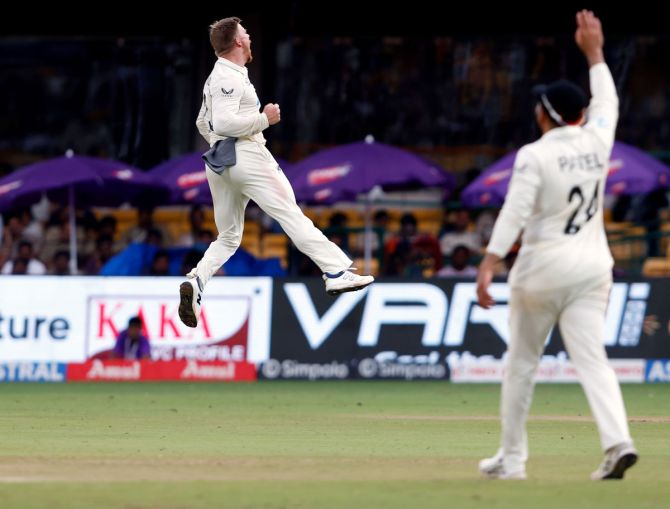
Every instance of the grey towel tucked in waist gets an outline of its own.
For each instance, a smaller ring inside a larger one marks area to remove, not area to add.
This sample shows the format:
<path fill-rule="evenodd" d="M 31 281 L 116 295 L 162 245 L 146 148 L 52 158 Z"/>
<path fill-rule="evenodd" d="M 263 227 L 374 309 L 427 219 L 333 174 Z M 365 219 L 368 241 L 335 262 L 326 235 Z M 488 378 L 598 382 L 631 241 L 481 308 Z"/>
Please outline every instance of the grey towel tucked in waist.
<path fill-rule="evenodd" d="M 211 170 L 220 175 L 227 167 L 234 166 L 236 163 L 236 157 L 235 144 L 238 138 L 228 137 L 223 140 L 219 140 L 207 151 L 201 156 Z"/>

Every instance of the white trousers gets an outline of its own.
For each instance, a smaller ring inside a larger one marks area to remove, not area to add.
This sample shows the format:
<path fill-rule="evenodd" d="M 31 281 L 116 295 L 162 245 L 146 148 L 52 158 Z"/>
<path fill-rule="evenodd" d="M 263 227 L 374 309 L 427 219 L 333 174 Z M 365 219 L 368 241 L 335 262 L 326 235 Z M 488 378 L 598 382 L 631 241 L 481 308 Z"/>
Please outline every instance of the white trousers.
<path fill-rule="evenodd" d="M 526 423 L 534 387 L 534 376 L 544 349 L 546 339 L 553 326 L 558 322 L 565 347 L 574 365 L 597 425 L 603 450 L 625 442 L 631 442 L 624 403 L 616 375 L 608 362 L 603 342 L 606 311 L 611 283 L 610 276 L 591 280 L 577 286 L 543 292 L 529 292 L 519 288 L 512 288 L 510 304 L 510 340 L 506 366 L 502 385 L 501 406 L 503 463 L 506 471 L 513 472 L 524 467 L 528 454 Z"/>
<path fill-rule="evenodd" d="M 227 168 L 220 176 L 207 167 L 206 173 L 213 200 L 215 221 L 218 232 L 216 240 L 210 244 L 196 268 L 196 272 L 204 286 L 224 263 L 234 254 L 241 242 L 244 224 L 244 211 L 250 199 L 256 202 L 261 209 L 277 221 L 299 250 L 312 259 L 323 272 L 336 273 L 350 267 L 353 261 L 336 245 L 327 239 L 323 233 L 304 214 L 297 204 L 291 185 L 276 161 L 264 145 L 253 141 L 245 140 L 238 142 L 236 146 L 237 165 Z"/>

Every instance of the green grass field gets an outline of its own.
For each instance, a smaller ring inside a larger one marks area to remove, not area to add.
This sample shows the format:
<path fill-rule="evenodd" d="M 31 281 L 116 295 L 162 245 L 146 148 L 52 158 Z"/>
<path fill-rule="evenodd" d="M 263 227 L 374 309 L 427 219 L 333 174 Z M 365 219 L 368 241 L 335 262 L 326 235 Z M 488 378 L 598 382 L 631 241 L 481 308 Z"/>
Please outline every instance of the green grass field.
<path fill-rule="evenodd" d="M 629 385 L 623 387 L 632 430 L 642 457 L 623 482 L 590 482 L 588 476 L 601 460 L 597 434 L 580 387 L 573 385 L 542 385 L 537 388 L 529 428 L 531 452 L 527 482 L 486 481 L 477 477 L 477 460 L 496 451 L 498 440 L 498 385 L 456 385 L 443 382 L 270 382 L 253 384 L 128 384 L 0 385 L 0 509 L 203 508 L 421 508 L 664 508 L 670 506 L 670 385 Z"/>

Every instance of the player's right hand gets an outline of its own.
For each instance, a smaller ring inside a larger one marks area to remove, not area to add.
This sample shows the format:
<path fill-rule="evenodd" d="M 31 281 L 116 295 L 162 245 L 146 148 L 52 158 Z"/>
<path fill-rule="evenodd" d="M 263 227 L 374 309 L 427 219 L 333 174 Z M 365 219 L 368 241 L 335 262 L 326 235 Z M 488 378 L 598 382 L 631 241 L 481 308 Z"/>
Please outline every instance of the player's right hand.
<path fill-rule="evenodd" d="M 273 125 L 277 124 L 280 120 L 280 109 L 278 104 L 269 103 L 264 107 L 263 112 L 268 119 L 269 125 Z"/>
<path fill-rule="evenodd" d="M 496 260 L 493 256 L 487 253 L 479 266 L 476 284 L 477 301 L 480 306 L 485 309 L 489 309 L 495 305 L 495 301 L 489 293 L 489 287 L 492 281 L 494 273 L 494 267 Z"/>
<path fill-rule="evenodd" d="M 600 20 L 596 17 L 592 11 L 587 10 L 583 10 L 576 13 L 577 28 L 575 34 L 575 40 L 578 46 L 585 55 L 602 50 L 604 43 L 604 37 Z"/>

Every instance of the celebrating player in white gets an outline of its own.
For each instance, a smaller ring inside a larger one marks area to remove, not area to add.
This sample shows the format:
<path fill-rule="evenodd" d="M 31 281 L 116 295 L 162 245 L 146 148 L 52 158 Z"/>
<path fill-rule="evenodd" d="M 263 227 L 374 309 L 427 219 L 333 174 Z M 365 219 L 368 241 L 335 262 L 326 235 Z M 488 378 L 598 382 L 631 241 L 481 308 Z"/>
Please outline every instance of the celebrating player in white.
<path fill-rule="evenodd" d="M 373 277 L 354 274 L 350 269 L 352 261 L 338 246 L 328 240 L 302 212 L 297 204 L 290 183 L 266 146 L 262 131 L 280 121 L 280 107 L 275 104 L 268 104 L 259 112 L 260 102 L 249 79 L 246 65 L 252 61 L 251 40 L 239 18 L 231 17 L 216 21 L 210 28 L 210 41 L 218 58 L 204 88 L 202 106 L 196 123 L 200 133 L 213 148 L 208 154 L 206 173 L 213 200 L 218 237 L 209 247 L 195 269 L 187 275 L 188 280 L 180 285 L 179 317 L 188 326 L 196 328 L 200 312 L 202 291 L 209 280 L 239 247 L 242 237 L 245 209 L 249 200 L 253 200 L 269 215 L 277 220 L 299 250 L 309 256 L 322 270 L 327 292 L 332 295 L 362 289 L 374 281 Z"/>
<path fill-rule="evenodd" d="M 527 450 L 526 422 L 534 386 L 533 380 L 549 332 L 558 322 L 566 348 L 576 368 L 598 428 L 605 459 L 590 478 L 597 479 L 623 478 L 624 472 L 638 460 L 630 435 L 622 395 L 614 372 L 609 365 L 603 342 L 605 316 L 612 279 L 611 272 L 613 263 L 604 230 L 602 205 L 609 158 L 613 144 L 618 116 L 618 99 L 613 79 L 602 55 L 604 39 L 600 21 L 591 11 L 577 12 L 576 42 L 588 61 L 592 99 L 588 105 L 585 94 L 578 86 L 563 80 L 537 89 L 536 118 L 543 134 L 539 140 L 525 146 L 518 152 L 508 193 L 479 270 L 477 290 L 479 304 L 486 309 L 495 304 L 488 292 L 495 264 L 504 257 L 523 229 L 522 247 L 510 275 L 510 339 L 501 394 L 501 448 L 495 456 L 481 461 L 479 470 L 488 477 L 506 479 L 526 479 Z"/>

